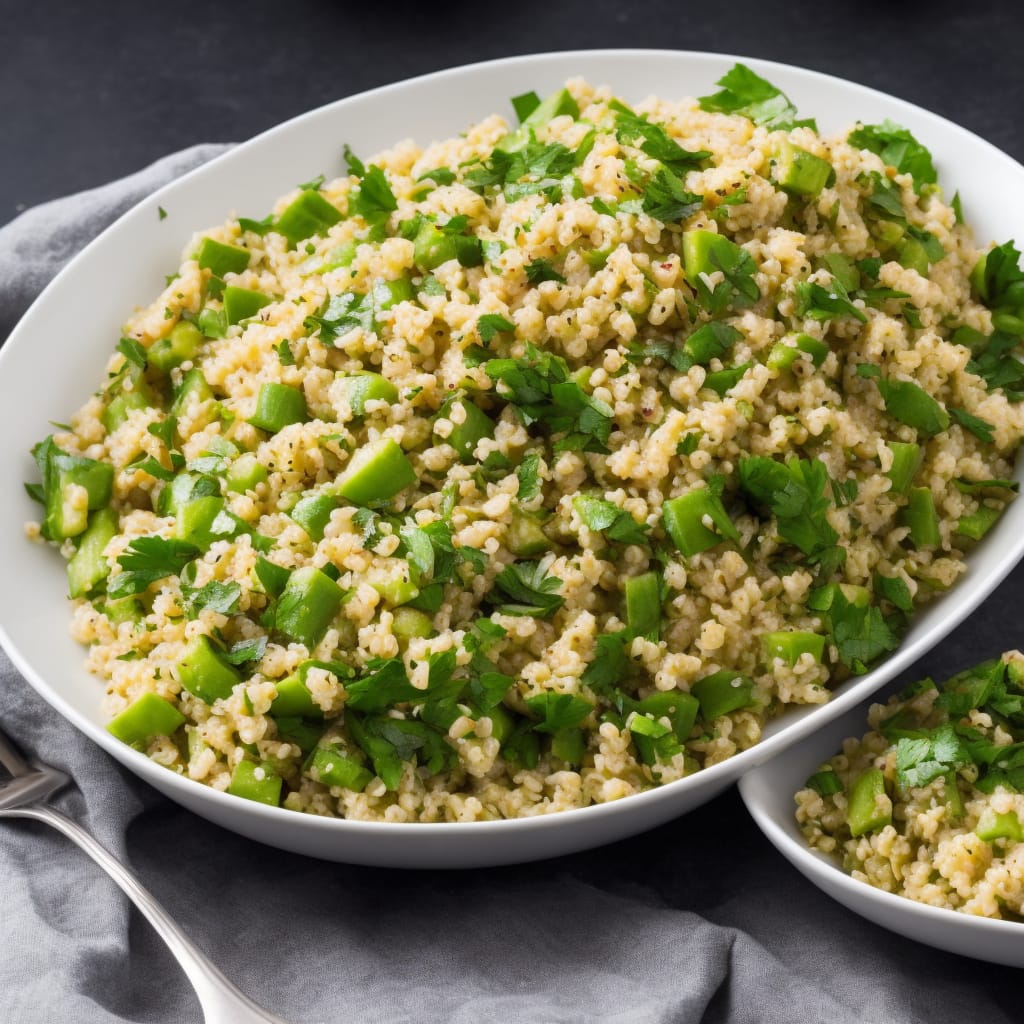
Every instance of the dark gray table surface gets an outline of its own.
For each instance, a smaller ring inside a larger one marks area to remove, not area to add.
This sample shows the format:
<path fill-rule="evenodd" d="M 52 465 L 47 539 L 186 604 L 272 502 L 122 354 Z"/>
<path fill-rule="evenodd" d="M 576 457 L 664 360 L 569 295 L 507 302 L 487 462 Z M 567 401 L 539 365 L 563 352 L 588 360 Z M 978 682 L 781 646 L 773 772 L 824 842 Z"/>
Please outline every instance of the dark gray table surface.
<path fill-rule="evenodd" d="M 799 64 L 891 92 L 963 124 L 1018 159 L 1024 158 L 1024 74 L 1021 70 L 1024 16 L 1020 4 L 937 2 L 773 4 L 741 0 L 705 5 L 649 0 L 644 4 L 523 0 L 485 7 L 452 0 L 446 3 L 256 3 L 228 6 L 188 0 L 165 4 L 0 0 L 0 31 L 6 43 L 0 67 L 3 137 L 0 153 L 0 224 L 30 205 L 118 177 L 178 148 L 204 141 L 240 140 L 313 106 L 391 81 L 466 62 L 541 50 L 641 46 L 723 51 Z M 710 805 L 644 836 L 562 860 L 496 872 L 514 887 L 565 873 L 602 887 L 640 882 L 668 904 L 692 909 L 717 922 L 729 922 L 730 875 L 742 873 L 747 880 L 742 899 L 766 907 L 763 918 L 747 914 L 752 935 L 779 958 L 814 934 L 814 923 L 833 909 L 829 899 L 805 884 L 800 901 L 780 914 L 775 893 L 794 872 L 763 839 L 732 790 Z M 894 938 L 848 914 L 840 925 L 845 941 L 889 949 L 916 978 L 930 972 L 957 993 L 976 991 L 986 1006 L 1018 1020 L 1020 973 L 964 960 Z M 952 670 L 1023 642 L 1024 569 L 1018 569 L 972 617 L 910 673 L 945 676 Z M 129 835 L 129 845 L 164 850 L 167 858 L 187 857 L 188 837 L 215 827 L 165 804 L 161 814 L 142 814 Z M 303 861 L 220 832 L 240 866 L 257 851 L 264 864 L 294 871 Z M 695 842 L 713 845 L 722 868 L 719 878 L 697 877 L 681 851 Z M 175 895 L 161 890 L 162 865 L 158 857 L 134 867 L 175 910 Z M 423 876 L 401 875 L 403 888 L 440 884 L 457 894 L 460 876 Z M 133 929 L 133 943 L 165 957 L 146 928 Z M 383 872 L 366 871 L 360 885 L 383 884 Z"/>

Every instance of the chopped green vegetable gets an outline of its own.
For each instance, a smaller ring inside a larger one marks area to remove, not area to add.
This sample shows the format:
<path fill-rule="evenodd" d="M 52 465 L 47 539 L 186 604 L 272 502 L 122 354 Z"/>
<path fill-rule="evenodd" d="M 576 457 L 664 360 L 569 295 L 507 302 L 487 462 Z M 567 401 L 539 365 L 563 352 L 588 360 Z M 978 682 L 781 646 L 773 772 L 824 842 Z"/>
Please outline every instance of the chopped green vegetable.
<path fill-rule="evenodd" d="M 698 98 L 702 110 L 741 115 L 772 130 L 787 130 L 804 125 L 817 129 L 813 120 L 797 120 L 797 109 L 782 92 L 744 64 L 737 62 L 716 84 L 722 87 L 718 93 Z"/>

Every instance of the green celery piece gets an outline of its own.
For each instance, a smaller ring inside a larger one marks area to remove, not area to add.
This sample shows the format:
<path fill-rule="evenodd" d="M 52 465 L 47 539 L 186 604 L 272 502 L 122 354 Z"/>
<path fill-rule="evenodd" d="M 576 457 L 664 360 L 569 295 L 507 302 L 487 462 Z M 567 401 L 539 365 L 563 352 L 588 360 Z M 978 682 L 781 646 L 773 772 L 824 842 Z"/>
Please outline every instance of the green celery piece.
<path fill-rule="evenodd" d="M 264 762 L 258 765 L 253 761 L 243 760 L 236 765 L 227 789 L 229 794 L 272 806 L 279 806 L 283 779 L 268 763 Z"/>
<path fill-rule="evenodd" d="M 274 224 L 274 230 L 281 234 L 288 240 L 290 248 L 294 248 L 298 243 L 308 238 L 324 234 L 331 227 L 342 219 L 342 214 L 316 190 L 308 189 L 302 191 L 296 199 L 283 211 Z"/>
<path fill-rule="evenodd" d="M 293 571 L 279 599 L 275 615 L 275 626 L 281 632 L 312 650 L 320 641 L 340 608 L 344 593 L 337 583 L 319 569 L 311 565 Z"/>
<path fill-rule="evenodd" d="M 753 683 L 750 679 L 734 671 L 728 670 L 720 670 L 695 682 L 691 688 L 691 693 L 699 700 L 703 720 L 709 724 L 723 715 L 752 706 Z"/>
<path fill-rule="evenodd" d="M 119 520 L 116 512 L 112 508 L 98 509 L 90 516 L 87 528 L 82 535 L 75 553 L 69 561 L 67 567 L 70 597 L 75 598 L 84 596 L 107 577 L 110 569 L 109 563 L 103 555 L 103 550 L 118 531 Z"/>
<path fill-rule="evenodd" d="M 892 804 L 885 792 L 885 779 L 881 770 L 872 768 L 865 771 L 853 782 L 850 792 L 847 813 L 847 821 L 852 837 L 857 838 L 867 833 L 879 831 L 892 822 Z"/>
<path fill-rule="evenodd" d="M 336 747 L 318 747 L 313 755 L 311 766 L 311 777 L 327 786 L 340 787 L 358 792 L 362 792 L 375 776 L 357 761 L 340 752 Z"/>
<path fill-rule="evenodd" d="M 652 571 L 626 580 L 625 593 L 628 626 L 632 635 L 645 637 L 656 642 L 660 638 L 661 618 L 660 582 L 657 572 Z"/>
<path fill-rule="evenodd" d="M 260 309 L 272 303 L 273 299 L 261 292 L 230 285 L 224 288 L 223 297 L 224 311 L 229 325 L 233 325 L 256 315 Z"/>
<path fill-rule="evenodd" d="M 118 739 L 129 745 L 136 746 L 145 744 L 152 736 L 163 735 L 170 736 L 186 721 L 185 717 L 173 704 L 154 693 L 147 691 L 133 702 L 107 725 L 107 730 Z"/>
<path fill-rule="evenodd" d="M 190 641 L 182 658 L 178 663 L 177 670 L 179 681 L 184 689 L 207 704 L 213 704 L 215 700 L 227 698 L 236 684 L 240 681 L 240 677 L 234 668 L 222 659 L 213 646 L 208 636 L 200 633 Z"/>
<path fill-rule="evenodd" d="M 255 411 L 247 422 L 271 433 L 276 433 L 291 424 L 304 422 L 309 418 L 304 392 L 299 388 L 277 382 L 264 382 L 261 386 L 257 398 Z"/>
<path fill-rule="evenodd" d="M 211 270 L 214 276 L 223 278 L 227 273 L 239 274 L 248 268 L 250 252 L 245 248 L 220 242 L 207 237 L 202 239 L 196 258 L 200 268 Z"/>
<path fill-rule="evenodd" d="M 739 534 L 729 517 L 719 497 L 707 488 L 696 488 L 683 495 L 670 499 L 664 503 L 662 510 L 662 525 L 680 553 L 688 558 L 709 549 L 726 540 L 739 541 Z M 708 516 L 714 525 L 714 529 L 707 528 L 703 521 Z"/>
<path fill-rule="evenodd" d="M 820 193 L 834 172 L 829 162 L 783 139 L 776 150 L 773 177 L 779 188 L 791 195 L 806 199 L 814 198 Z"/>
<path fill-rule="evenodd" d="M 795 665 L 803 653 L 809 653 L 820 663 L 824 652 L 825 636 L 811 632 L 810 631 L 779 631 L 762 634 L 761 639 L 762 647 L 767 661 L 778 657 L 790 666 Z"/>
<path fill-rule="evenodd" d="M 368 443 L 357 450 L 332 489 L 341 496 L 358 505 L 368 505 L 375 502 L 386 500 L 417 481 L 414 469 L 399 445 L 390 438 L 382 437 Z"/>

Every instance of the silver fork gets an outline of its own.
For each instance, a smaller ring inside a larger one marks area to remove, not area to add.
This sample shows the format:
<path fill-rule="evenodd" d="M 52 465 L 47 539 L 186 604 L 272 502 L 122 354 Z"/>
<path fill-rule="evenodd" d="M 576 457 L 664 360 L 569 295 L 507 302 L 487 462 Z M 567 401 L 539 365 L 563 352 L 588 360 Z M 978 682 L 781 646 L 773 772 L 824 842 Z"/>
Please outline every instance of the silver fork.
<path fill-rule="evenodd" d="M 69 838 L 88 854 L 116 883 L 133 902 L 167 944 L 195 989 L 207 1024 L 288 1024 L 282 1019 L 264 1010 L 238 990 L 190 940 L 160 904 L 141 884 L 138 879 L 77 823 L 42 802 L 70 781 L 69 777 L 59 770 L 37 761 L 34 765 L 27 764 L 8 738 L 0 730 L 0 761 L 10 774 L 10 779 L 0 779 L 0 817 L 19 817 L 44 822 Z"/>

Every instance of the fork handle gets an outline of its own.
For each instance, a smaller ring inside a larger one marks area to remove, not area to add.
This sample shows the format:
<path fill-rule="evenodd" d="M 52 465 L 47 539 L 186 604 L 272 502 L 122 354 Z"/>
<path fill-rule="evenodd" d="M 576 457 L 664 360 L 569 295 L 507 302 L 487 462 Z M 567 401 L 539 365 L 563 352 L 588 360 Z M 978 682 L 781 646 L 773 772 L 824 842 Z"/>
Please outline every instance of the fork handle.
<path fill-rule="evenodd" d="M 132 873 L 90 834 L 70 818 L 47 806 L 32 805 L 0 811 L 0 816 L 28 818 L 46 823 L 69 838 L 90 856 L 116 883 L 131 900 L 163 939 L 194 987 L 207 1024 L 223 1024 L 227 1021 L 237 1024 L 287 1024 L 283 1019 L 268 1013 L 238 990 L 190 940 L 163 907 Z"/>

